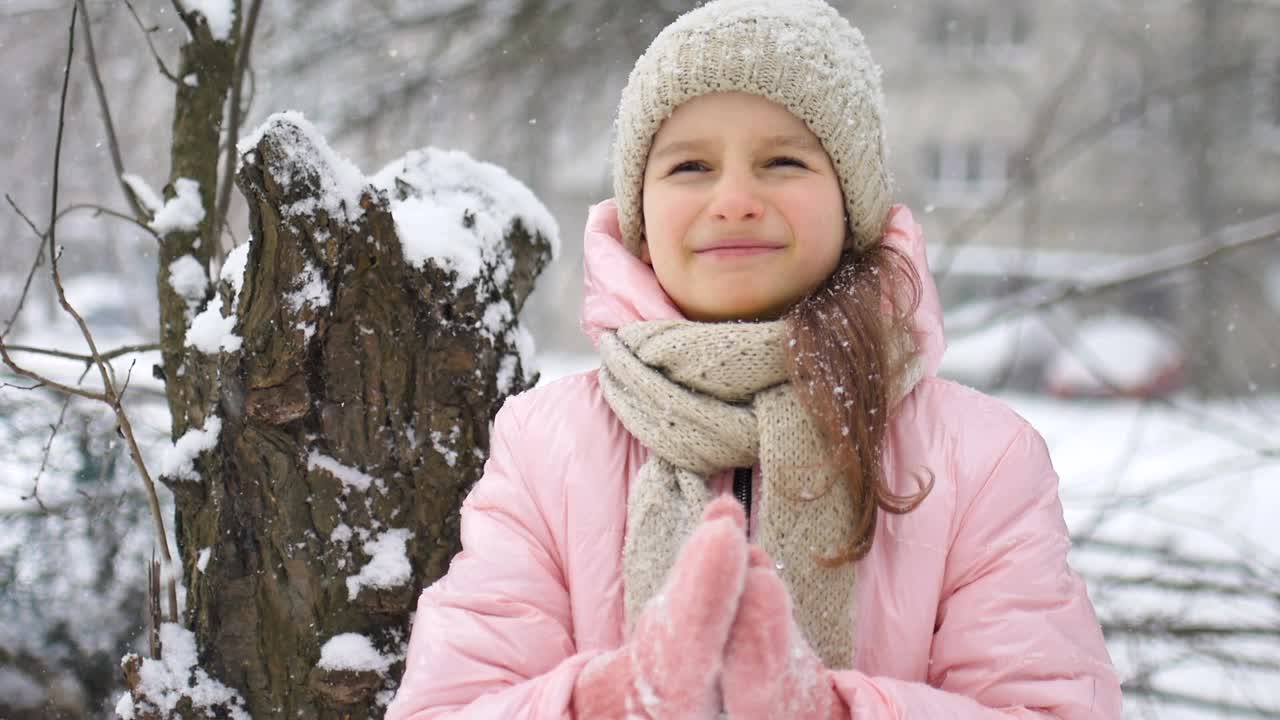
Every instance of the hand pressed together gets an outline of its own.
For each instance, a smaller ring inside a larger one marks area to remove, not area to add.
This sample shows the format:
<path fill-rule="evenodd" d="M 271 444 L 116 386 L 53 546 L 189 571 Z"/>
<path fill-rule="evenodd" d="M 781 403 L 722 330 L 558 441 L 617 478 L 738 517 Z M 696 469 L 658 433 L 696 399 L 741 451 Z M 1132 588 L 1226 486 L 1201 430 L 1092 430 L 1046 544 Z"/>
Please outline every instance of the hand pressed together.
<path fill-rule="evenodd" d="M 780 720 L 794 718 L 821 720 L 849 717 L 848 709 L 833 687 L 831 674 L 809 645 L 793 618 L 791 598 L 783 582 L 774 571 L 773 563 L 763 549 L 753 546 L 750 550 L 748 571 L 737 613 L 726 647 L 722 681 L 725 709 L 732 720 Z"/>
<path fill-rule="evenodd" d="M 833 689 L 830 674 L 809 647 L 793 621 L 790 597 L 764 550 L 747 545 L 742 507 L 728 496 L 710 503 L 697 530 L 686 542 L 661 591 L 645 606 L 626 645 L 589 663 L 577 680 L 572 701 L 575 719 L 644 718 L 651 720 L 697 720 L 718 718 L 722 710 L 736 720 L 847 717 L 847 710 Z"/>

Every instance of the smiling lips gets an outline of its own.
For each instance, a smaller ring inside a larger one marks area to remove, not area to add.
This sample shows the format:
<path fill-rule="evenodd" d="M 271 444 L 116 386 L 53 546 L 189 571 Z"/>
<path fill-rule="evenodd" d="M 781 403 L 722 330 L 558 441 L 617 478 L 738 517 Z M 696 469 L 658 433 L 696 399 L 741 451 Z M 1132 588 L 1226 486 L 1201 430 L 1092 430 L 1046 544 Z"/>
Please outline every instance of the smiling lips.
<path fill-rule="evenodd" d="M 694 251 L 697 256 L 729 258 L 760 255 L 770 253 L 782 249 L 783 245 L 750 238 L 726 238 Z"/>

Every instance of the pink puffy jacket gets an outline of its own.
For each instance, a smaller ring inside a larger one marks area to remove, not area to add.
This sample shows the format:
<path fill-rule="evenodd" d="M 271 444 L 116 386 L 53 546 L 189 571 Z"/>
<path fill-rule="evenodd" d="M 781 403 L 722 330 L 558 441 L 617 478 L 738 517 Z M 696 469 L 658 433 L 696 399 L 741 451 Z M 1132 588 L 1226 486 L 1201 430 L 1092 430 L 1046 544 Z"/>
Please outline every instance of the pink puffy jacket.
<path fill-rule="evenodd" d="M 858 565 L 854 669 L 834 672 L 836 685 L 854 718 L 1120 718 L 1121 691 L 1084 584 L 1066 563 L 1070 545 L 1046 444 L 1027 422 L 995 399 L 934 376 L 944 347 L 939 301 L 926 265 L 920 228 L 906 208 L 895 207 L 886 238 L 914 259 L 926 287 L 914 326 L 930 372 L 895 413 L 888 440 L 886 470 L 893 493 L 915 492 L 909 470 L 923 465 L 935 473 L 935 487 L 920 508 L 906 515 L 881 514 L 872 551 Z M 615 418 L 591 370 L 510 398 L 495 418 L 490 460 L 462 509 L 462 549 L 443 578 L 422 592 L 409 644 L 404 681 L 386 716 L 390 720 L 456 718 L 507 720 L 568 718 L 576 676 L 591 657 L 622 645 L 624 620 L 621 563 L 628 485 L 649 454 Z M 584 328 L 591 336 L 636 320 L 680 317 L 650 270 L 621 247 L 615 205 L 608 201 L 593 207 L 586 230 Z"/>

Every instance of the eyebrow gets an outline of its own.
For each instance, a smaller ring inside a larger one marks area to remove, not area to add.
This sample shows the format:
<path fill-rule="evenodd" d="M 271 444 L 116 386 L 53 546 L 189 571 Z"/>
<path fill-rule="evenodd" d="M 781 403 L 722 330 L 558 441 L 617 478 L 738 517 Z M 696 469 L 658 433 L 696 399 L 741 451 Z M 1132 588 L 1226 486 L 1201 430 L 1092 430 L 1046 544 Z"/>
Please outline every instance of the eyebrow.
<path fill-rule="evenodd" d="M 824 150 L 817 140 L 809 136 L 794 134 L 788 135 L 778 135 L 765 138 L 762 144 L 768 147 L 781 148 L 790 148 L 802 150 L 819 151 Z M 651 154 L 650 160 L 656 160 L 671 155 L 687 153 L 701 149 L 712 142 L 709 138 L 699 138 L 690 140 L 678 141 L 663 144 Z"/>

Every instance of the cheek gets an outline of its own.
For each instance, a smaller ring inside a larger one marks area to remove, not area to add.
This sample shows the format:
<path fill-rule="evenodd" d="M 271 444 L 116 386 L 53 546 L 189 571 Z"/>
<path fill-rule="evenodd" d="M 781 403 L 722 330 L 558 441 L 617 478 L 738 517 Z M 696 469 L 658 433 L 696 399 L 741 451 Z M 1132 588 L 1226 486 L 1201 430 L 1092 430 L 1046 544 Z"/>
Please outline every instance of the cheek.
<path fill-rule="evenodd" d="M 806 255 L 819 258 L 838 257 L 843 247 L 846 235 L 843 200 L 837 189 L 828 188 L 824 186 L 807 192 L 796 192 L 787 197 L 789 221 L 795 234 L 802 239 Z"/>
<path fill-rule="evenodd" d="M 659 186 L 652 188 L 646 188 L 643 196 L 642 205 L 645 233 L 652 254 L 657 255 L 675 251 L 679 246 L 697 212 L 697 203 L 690 193 L 674 188 L 665 188 Z"/>

